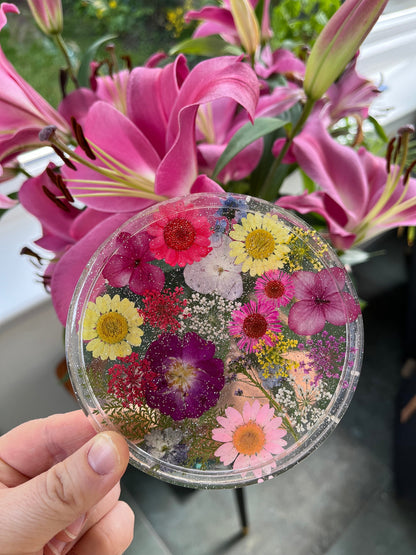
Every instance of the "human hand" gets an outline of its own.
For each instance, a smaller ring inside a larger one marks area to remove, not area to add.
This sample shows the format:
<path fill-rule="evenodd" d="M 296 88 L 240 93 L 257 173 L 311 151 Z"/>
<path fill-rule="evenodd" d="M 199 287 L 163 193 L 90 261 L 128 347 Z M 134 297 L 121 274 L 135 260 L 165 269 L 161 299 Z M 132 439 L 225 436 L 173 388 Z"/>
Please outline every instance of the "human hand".
<path fill-rule="evenodd" d="M 117 555 L 123 553 L 131 543 L 133 535 L 134 514 L 127 504 L 119 500 L 120 490 L 120 479 L 128 464 L 128 447 L 124 439 L 114 431 L 97 434 L 81 410 L 25 423 L 0 437 L 0 555 L 56 555 L 69 553 L 75 555 Z"/>

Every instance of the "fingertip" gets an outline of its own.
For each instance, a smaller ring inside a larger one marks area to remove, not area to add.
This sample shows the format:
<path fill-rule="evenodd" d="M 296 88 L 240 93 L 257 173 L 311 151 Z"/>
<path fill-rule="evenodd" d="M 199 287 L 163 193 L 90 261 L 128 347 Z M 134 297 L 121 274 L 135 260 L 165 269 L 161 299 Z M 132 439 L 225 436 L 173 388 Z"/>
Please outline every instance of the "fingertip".
<path fill-rule="evenodd" d="M 129 460 L 129 452 L 127 444 L 121 435 L 115 432 L 101 432 L 94 437 L 89 447 L 87 457 L 89 465 L 96 474 L 105 475 L 124 472 Z"/>

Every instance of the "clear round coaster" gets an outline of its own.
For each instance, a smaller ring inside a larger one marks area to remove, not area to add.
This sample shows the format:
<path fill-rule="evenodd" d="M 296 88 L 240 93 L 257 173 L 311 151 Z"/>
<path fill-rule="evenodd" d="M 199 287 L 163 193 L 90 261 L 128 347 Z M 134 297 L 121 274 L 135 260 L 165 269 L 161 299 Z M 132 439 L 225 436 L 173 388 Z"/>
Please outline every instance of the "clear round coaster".
<path fill-rule="evenodd" d="M 205 488 L 235 487 L 267 480 L 293 466 L 316 448 L 338 424 L 352 398 L 359 377 L 363 347 L 362 321 L 357 296 L 350 280 L 338 257 L 318 233 L 294 215 L 268 202 L 243 195 L 200 193 L 163 202 L 143 211 L 120 227 L 98 250 L 88 264 L 76 288 L 68 318 L 66 346 L 70 377 L 79 402 L 98 430 L 118 430 L 129 443 L 131 463 L 148 474 L 178 485 Z"/>

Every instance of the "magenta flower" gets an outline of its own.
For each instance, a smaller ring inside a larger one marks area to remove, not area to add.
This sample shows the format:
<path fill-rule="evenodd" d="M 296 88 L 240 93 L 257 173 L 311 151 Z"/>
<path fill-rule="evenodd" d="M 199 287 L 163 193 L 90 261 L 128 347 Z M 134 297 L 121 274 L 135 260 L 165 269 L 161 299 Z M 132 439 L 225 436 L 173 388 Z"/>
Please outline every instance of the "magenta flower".
<path fill-rule="evenodd" d="M 284 452 L 284 447 L 287 443 L 283 438 L 287 432 L 282 426 L 282 418 L 274 416 L 274 409 L 267 404 L 261 405 L 256 399 L 251 405 L 247 400 L 241 413 L 231 406 L 226 408 L 224 417 L 218 415 L 217 420 L 221 427 L 212 430 L 212 439 L 223 444 L 214 453 L 226 467 L 233 462 L 233 469 L 241 471 L 244 475 L 251 470 L 257 478 L 267 475 L 277 466 L 273 456 Z"/>
<path fill-rule="evenodd" d="M 93 75 L 90 80 L 91 84 L 91 89 L 83 87 L 76 89 L 65 96 L 59 105 L 58 111 L 69 124 L 73 116 L 81 126 L 85 118 L 93 104 L 101 100 L 109 103 L 122 113 L 127 115 L 127 87 L 128 79 L 130 74 L 128 70 L 122 70 L 111 75 L 97 76 Z"/>
<path fill-rule="evenodd" d="M 279 333 L 282 329 L 276 305 L 270 302 L 260 300 L 257 302 L 251 300 L 240 308 L 234 311 L 232 315 L 232 319 L 229 324 L 229 332 L 232 337 L 236 337 L 238 340 L 237 344 L 239 348 L 248 352 L 254 352 L 255 345 L 262 339 L 267 345 L 271 345 L 272 341 L 266 332 Z"/>
<path fill-rule="evenodd" d="M 326 321 L 334 325 L 341 326 L 356 319 L 360 313 L 360 308 L 353 297 L 348 293 L 342 291 L 345 284 L 345 271 L 337 266 L 329 269 L 325 269 L 318 272 L 302 271 L 295 272 L 292 277 L 297 301 L 290 309 L 288 319 L 288 325 L 291 330 L 300 335 L 313 335 L 320 332 L 324 328 Z"/>
<path fill-rule="evenodd" d="M 46 125 L 55 125 L 58 132 L 68 137 L 71 132 L 66 122 L 27 82 L 23 80 L 6 58 L 0 47 L 0 81 L 2 85 L 0 91 L 0 160 L 2 164 L 28 148 L 33 148 L 43 145 L 39 139 L 38 134 Z"/>
<path fill-rule="evenodd" d="M 87 161 L 85 165 L 76 161 L 77 171 L 65 168 L 64 172 L 71 193 L 89 206 L 108 212 L 138 210 L 157 201 L 191 192 L 221 190 L 220 186 L 202 175 L 198 177 L 195 122 L 200 105 L 225 97 L 229 97 L 244 107 L 253 117 L 259 93 L 259 85 L 255 75 L 248 65 L 233 57 L 223 57 L 206 60 L 196 65 L 189 74 L 183 56 L 179 56 L 175 62 L 163 68 L 137 68 L 130 73 L 127 89 L 127 117 L 106 102 L 100 101 L 94 103 L 85 118 L 83 127 L 85 136 L 96 158 L 93 165 L 79 146 L 74 153 Z"/>
<path fill-rule="evenodd" d="M 20 13 L 18 7 L 11 3 L 9 3 L 4 2 L 0 4 L 0 30 L 7 24 L 7 20 L 6 13 L 15 13 L 19 14 Z"/>
<path fill-rule="evenodd" d="M 185 418 L 197 418 L 217 403 L 221 391 L 225 384 L 223 359 L 214 358 L 215 350 L 215 344 L 205 340 L 195 333 L 190 332 L 181 337 L 168 333 L 163 334 L 149 346 L 145 358 L 149 362 L 151 371 L 155 373 L 156 377 L 153 382 L 157 388 L 151 387 L 145 389 L 146 401 L 151 408 L 158 409 L 163 414 L 171 416 L 175 420 L 181 420 Z"/>
<path fill-rule="evenodd" d="M 416 224 L 416 179 L 410 178 L 405 182 L 393 165 L 389 174 L 386 168 L 386 160 L 369 153 L 364 147 L 357 150 L 340 144 L 333 139 L 325 128 L 324 123 L 317 117 L 311 117 L 302 132 L 294 138 L 292 146 L 289 152 L 290 160 L 296 161 L 305 173 L 320 186 L 320 190 L 307 194 L 281 197 L 276 203 L 280 206 L 297 211 L 302 214 L 316 212 L 324 216 L 328 224 L 330 239 L 334 246 L 340 249 L 348 249 L 382 233 L 388 229 L 403 226 L 411 226 Z M 281 144 L 276 142 L 273 153 L 278 154 Z"/>
<path fill-rule="evenodd" d="M 276 307 L 285 306 L 290 302 L 294 295 L 294 287 L 291 276 L 282 271 L 276 270 L 270 270 L 256 280 L 255 291 L 259 299 L 265 301 L 269 301 L 275 304 Z"/>
<path fill-rule="evenodd" d="M 157 260 L 163 260 L 170 265 L 183 267 L 187 264 L 191 264 L 206 256 L 212 249 L 209 238 L 213 232 L 210 228 L 209 222 L 205 217 L 196 215 L 192 211 L 193 205 L 178 201 L 177 203 L 161 206 L 154 221 L 147 229 L 148 233 L 153 237 L 150 242 L 150 250 Z"/>
<path fill-rule="evenodd" d="M 238 9 L 238 4 L 236 1 L 232 9 L 230 0 L 224 0 L 221 7 L 210 6 L 206 6 L 199 10 L 191 10 L 185 14 L 185 21 L 189 22 L 193 20 L 201 21 L 192 37 L 202 37 L 219 34 L 227 43 L 246 46 L 245 35 L 244 31 L 247 31 L 248 15 L 244 20 L 243 14 L 249 10 Z M 264 0 L 263 7 L 262 20 L 260 26 L 260 33 L 262 38 L 270 38 L 272 34 L 270 27 L 269 13 L 270 7 L 270 0 Z M 246 0 L 247 4 L 253 8 L 257 6 L 259 0 Z M 240 20 L 244 21 L 246 25 L 243 25 Z M 241 1 L 242 6 L 245 3 Z"/>
<path fill-rule="evenodd" d="M 114 287 L 123 287 L 128 285 L 132 292 L 141 295 L 147 290 L 153 290 L 160 291 L 163 287 L 165 279 L 163 270 L 151 263 L 154 259 L 149 249 L 149 237 L 145 234 L 131 235 L 122 231 L 116 238 L 116 244 L 118 244 L 117 252 L 112 256 L 103 269 L 103 277 Z"/>

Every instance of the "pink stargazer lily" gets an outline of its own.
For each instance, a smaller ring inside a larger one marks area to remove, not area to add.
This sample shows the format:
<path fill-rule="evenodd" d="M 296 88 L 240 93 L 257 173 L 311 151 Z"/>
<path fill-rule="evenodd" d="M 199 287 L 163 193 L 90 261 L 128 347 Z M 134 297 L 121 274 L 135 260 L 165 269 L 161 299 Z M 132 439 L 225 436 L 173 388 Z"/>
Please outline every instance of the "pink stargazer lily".
<path fill-rule="evenodd" d="M 320 34 L 313 47 L 307 61 L 304 84 L 304 89 L 308 97 L 312 100 L 318 100 L 336 80 L 353 57 L 385 8 L 388 0 L 346 0 L 331 18 Z"/>
<path fill-rule="evenodd" d="M 27 0 L 28 5 L 37 24 L 42 31 L 43 32 L 48 35 L 52 35 L 61 33 L 63 28 L 63 17 L 61 0 Z"/>
<path fill-rule="evenodd" d="M 42 226 L 42 236 L 34 244 L 53 253 L 55 258 L 47 267 L 44 273 L 44 281 L 49 286 L 54 307 L 60 321 L 64 326 L 73 293 L 78 280 L 88 261 L 103 241 L 133 214 L 125 213 L 112 215 L 89 208 L 82 210 L 75 207 L 65 199 L 61 199 L 61 207 L 57 206 L 43 193 L 43 187 L 46 183 L 48 188 L 53 194 L 60 195 L 61 191 L 43 174 L 37 177 L 26 180 L 19 191 L 19 200 L 25 209 L 37 218 Z"/>
<path fill-rule="evenodd" d="M 20 13 L 18 7 L 11 3 L 9 3 L 4 2 L 0 4 L 0 30 L 6 25 L 7 21 L 6 13 Z"/>
<path fill-rule="evenodd" d="M 100 100 L 107 102 L 112 105 L 123 114 L 127 114 L 127 85 L 129 77 L 129 70 L 123 70 L 112 75 L 98 76 L 93 75 L 90 80 L 91 84 L 91 89 L 85 87 L 81 87 L 69 93 L 61 102 L 58 108 L 58 112 L 65 118 L 68 124 L 71 120 L 73 116 L 81 126 L 82 125 L 89 110 L 94 103 Z"/>
<path fill-rule="evenodd" d="M 185 14 L 185 21 L 189 23 L 190 21 L 195 20 L 201 21 L 194 33 L 192 37 L 203 37 L 218 34 L 222 36 L 225 41 L 231 44 L 244 45 L 244 39 L 241 34 L 242 32 L 242 24 L 238 25 L 236 19 L 238 10 L 236 6 L 231 6 L 230 0 L 224 0 L 222 6 L 218 7 L 214 6 L 206 6 L 199 10 L 191 10 Z M 260 36 L 265 39 L 272 37 L 269 18 L 270 0 L 264 0 L 262 20 L 260 26 Z M 247 0 L 241 4 L 246 3 L 253 9 L 257 6 L 259 0 Z M 247 7 L 245 12 L 250 12 Z M 238 5 L 238 2 L 233 3 Z M 248 21 L 248 16 L 245 20 Z"/>
<path fill-rule="evenodd" d="M 69 127 L 65 121 L 51 105 L 47 102 L 19 75 L 8 61 L 0 47 L 0 81 L 2 85 L 0 92 L 0 160 L 1 164 L 12 158 L 22 151 L 42 145 L 38 136 L 40 131 L 47 125 L 55 125 L 58 131 L 66 136 L 71 134 Z"/>
<path fill-rule="evenodd" d="M 100 101 L 93 104 L 85 119 L 83 128 L 86 139 L 97 158 L 92 164 L 79 147 L 75 154 L 85 159 L 89 167 L 82 163 L 77 163 L 77 172 L 66 167 L 63 172 L 72 195 L 80 199 L 88 206 L 107 212 L 139 210 L 154 202 L 191 192 L 221 190 L 220 186 L 203 175 L 198 175 L 195 122 L 200 105 L 226 97 L 243 106 L 252 119 L 254 115 L 259 93 L 258 81 L 250 67 L 234 57 L 223 57 L 206 60 L 195 66 L 191 72 L 187 73 L 183 56 L 179 56 L 175 62 L 163 68 L 138 68 L 132 71 L 127 88 L 127 117 L 107 103 Z"/>
<path fill-rule="evenodd" d="M 364 147 L 358 150 L 339 144 L 330 136 L 321 120 L 315 117 L 310 119 L 302 132 L 295 138 L 285 161 L 296 161 L 306 174 L 318 184 L 321 189 L 309 194 L 283 196 L 276 203 L 287 209 L 292 209 L 302 214 L 313 212 L 321 214 L 327 221 L 330 238 L 335 247 L 344 250 L 364 242 L 390 228 L 416 225 L 416 179 L 410 178 L 404 182 L 404 178 L 397 175 L 397 168 L 392 167 L 389 174 L 386 168 L 386 160 L 369 153 Z"/>

